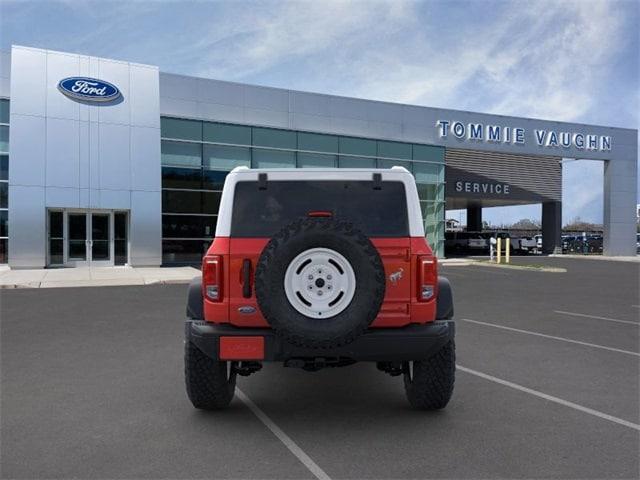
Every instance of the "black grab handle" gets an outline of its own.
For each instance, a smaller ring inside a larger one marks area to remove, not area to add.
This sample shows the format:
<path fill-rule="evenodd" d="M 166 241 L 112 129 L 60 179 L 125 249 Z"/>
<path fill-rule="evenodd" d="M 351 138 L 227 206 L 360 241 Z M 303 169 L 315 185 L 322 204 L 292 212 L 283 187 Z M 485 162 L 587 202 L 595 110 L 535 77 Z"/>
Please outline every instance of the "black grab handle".
<path fill-rule="evenodd" d="M 251 285 L 250 281 L 251 265 L 251 259 L 244 259 L 243 262 L 242 274 L 243 280 L 243 298 L 251 298 Z"/>

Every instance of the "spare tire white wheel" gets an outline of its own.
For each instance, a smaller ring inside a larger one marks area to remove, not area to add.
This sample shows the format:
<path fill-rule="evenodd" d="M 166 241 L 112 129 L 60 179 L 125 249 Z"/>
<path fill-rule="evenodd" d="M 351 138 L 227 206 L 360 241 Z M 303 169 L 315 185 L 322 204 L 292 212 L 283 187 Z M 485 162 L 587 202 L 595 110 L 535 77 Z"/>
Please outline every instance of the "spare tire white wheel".
<path fill-rule="evenodd" d="M 285 275 L 284 281 L 285 293 L 290 304 L 300 313 L 311 318 L 330 318 L 345 310 L 353 298 L 356 288 L 356 280 L 354 271 L 348 260 L 338 252 L 327 248 L 311 248 L 301 253 L 291 261 Z"/>
<path fill-rule="evenodd" d="M 309 348 L 333 348 L 350 343 L 366 331 L 378 314 L 385 294 L 385 277 L 383 264 L 378 252 L 366 235 L 349 222 L 330 218 L 303 218 L 289 224 L 273 236 L 263 251 L 256 267 L 255 278 L 255 290 L 258 305 L 265 318 L 277 334 L 293 344 Z"/>

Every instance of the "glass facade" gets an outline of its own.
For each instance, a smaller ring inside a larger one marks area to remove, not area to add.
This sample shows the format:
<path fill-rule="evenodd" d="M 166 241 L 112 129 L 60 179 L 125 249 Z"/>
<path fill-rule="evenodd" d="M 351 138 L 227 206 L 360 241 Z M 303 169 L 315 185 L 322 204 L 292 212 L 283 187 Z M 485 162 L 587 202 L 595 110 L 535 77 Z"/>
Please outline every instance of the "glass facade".
<path fill-rule="evenodd" d="M 326 167 L 359 168 L 389 168 L 393 166 L 403 166 L 413 173 L 416 179 L 428 241 L 438 256 L 443 256 L 444 238 L 444 148 L 426 145 L 368 139 L 285 130 L 163 117 L 161 121 L 162 150 L 162 234 L 163 264 L 198 263 L 214 235 L 221 192 L 226 174 L 237 166 L 260 168 L 303 168 Z"/>
<path fill-rule="evenodd" d="M 0 264 L 4 264 L 8 262 L 8 239 L 9 235 L 8 214 L 8 199 L 9 187 L 8 183 L 9 167 L 9 100 L 5 99 L 0 99 Z"/>

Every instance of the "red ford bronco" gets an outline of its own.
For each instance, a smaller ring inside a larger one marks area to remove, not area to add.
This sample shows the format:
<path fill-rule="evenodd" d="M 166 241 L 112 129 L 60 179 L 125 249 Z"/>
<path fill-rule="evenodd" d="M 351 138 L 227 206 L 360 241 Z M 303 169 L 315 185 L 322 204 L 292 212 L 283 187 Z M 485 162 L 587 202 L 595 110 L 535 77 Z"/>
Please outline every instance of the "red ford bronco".
<path fill-rule="evenodd" d="M 423 409 L 443 409 L 452 395 L 455 372 L 455 355 L 452 293 L 448 280 L 437 275 L 437 260 L 426 241 L 417 189 L 412 175 L 402 167 L 387 169 L 280 169 L 266 170 L 238 167 L 228 174 L 223 189 L 215 237 L 202 262 L 202 277 L 194 279 L 189 288 L 185 332 L 185 374 L 187 395 L 197 409 L 215 409 L 227 406 L 233 398 L 237 374 L 245 376 L 260 370 L 264 361 L 283 362 L 284 366 L 314 371 L 327 367 L 343 367 L 359 361 L 375 362 L 380 370 L 391 375 L 403 375 L 407 398 L 412 406 Z"/>

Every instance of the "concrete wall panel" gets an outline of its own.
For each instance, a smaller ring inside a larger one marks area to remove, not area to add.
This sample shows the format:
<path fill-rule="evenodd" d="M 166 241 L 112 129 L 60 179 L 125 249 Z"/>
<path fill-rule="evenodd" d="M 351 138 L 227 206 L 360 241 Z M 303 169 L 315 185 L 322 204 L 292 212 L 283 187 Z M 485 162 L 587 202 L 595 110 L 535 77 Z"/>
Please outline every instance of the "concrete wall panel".
<path fill-rule="evenodd" d="M 131 249 L 130 260 L 133 265 L 160 265 L 162 260 L 161 257 L 161 192 L 156 192 L 131 191 L 130 243 L 136 247 Z"/>
<path fill-rule="evenodd" d="M 80 179 L 80 165 L 79 156 L 80 152 L 79 127 L 79 122 L 75 120 L 69 120 L 49 117 L 46 121 L 46 165 L 45 165 L 46 177 L 45 186 L 53 186 L 79 188 Z"/>
<path fill-rule="evenodd" d="M 9 191 L 9 222 L 10 226 L 9 257 L 9 265 L 27 268 L 41 268 L 45 266 L 46 246 L 45 199 L 45 188 L 41 186 L 29 186 L 11 185 Z"/>
<path fill-rule="evenodd" d="M 102 123 L 99 126 L 99 134 L 100 138 L 99 147 L 99 180 L 101 189 L 130 190 L 130 166 L 131 162 L 130 151 L 130 127 L 126 125 L 122 125 Z"/>
<path fill-rule="evenodd" d="M 199 79 L 193 77 L 189 77 L 181 75 L 167 74 L 162 74 L 162 80 L 160 88 L 160 94 L 162 98 L 168 98 L 184 100 L 197 101 L 199 98 Z"/>
<path fill-rule="evenodd" d="M 158 73 L 156 69 L 147 67 L 137 66 L 131 66 L 130 71 L 130 94 L 129 102 L 131 113 L 131 125 L 156 128 L 160 128 L 160 119 L 158 114 L 159 108 L 159 88 Z"/>
<path fill-rule="evenodd" d="M 46 187 L 45 192 L 45 202 L 47 207 L 72 208 L 80 208 L 80 193 L 78 188 Z"/>
<path fill-rule="evenodd" d="M 99 203 L 97 208 L 106 209 L 116 209 L 127 210 L 131 208 L 131 190 L 113 190 L 101 189 L 100 194 Z"/>
<path fill-rule="evenodd" d="M 130 131 L 131 141 L 131 188 L 134 190 L 159 191 L 159 180 L 161 177 L 161 164 L 159 160 L 161 156 L 160 148 L 159 133 L 157 128 L 137 127 L 131 127 Z"/>
<path fill-rule="evenodd" d="M 285 111 L 268 110 L 264 109 L 249 108 L 245 108 L 244 112 L 245 116 L 245 123 L 280 128 L 290 128 L 289 121 L 289 114 Z"/>
<path fill-rule="evenodd" d="M 78 125 L 79 133 L 79 179 L 78 188 L 89 188 L 90 182 L 90 148 L 89 123 L 85 121 L 80 121 Z"/>
<path fill-rule="evenodd" d="M 290 120 L 291 128 L 306 131 L 321 131 L 325 132 L 331 130 L 331 118 L 327 116 L 323 116 L 301 113 L 290 114 Z"/>
<path fill-rule="evenodd" d="M 37 186 L 45 186 L 45 179 L 46 137 L 45 117 L 27 116 L 12 113 L 10 119 L 10 157 L 9 180 L 10 185 Z"/>
<path fill-rule="evenodd" d="M 197 95 L 191 97 L 191 99 L 204 102 L 223 105 L 240 106 L 244 106 L 244 86 L 239 84 L 206 79 L 197 79 Z M 162 77 L 165 75 L 161 73 L 160 76 Z"/>
<path fill-rule="evenodd" d="M 213 116 L 221 122 L 236 123 L 244 123 L 244 108 L 237 106 L 202 102 L 196 104 L 197 111 L 196 118 L 210 118 Z"/>
<path fill-rule="evenodd" d="M 316 116 L 329 116 L 330 112 L 330 96 L 318 94 L 297 92 L 291 92 L 290 96 L 291 100 L 292 110 L 299 114 L 306 114 Z"/>
<path fill-rule="evenodd" d="M 16 114 L 44 116 L 46 112 L 46 94 L 47 90 L 46 83 L 46 55 L 43 51 L 27 48 L 14 48 L 11 55 L 11 111 Z"/>
<path fill-rule="evenodd" d="M 289 112 L 289 94 L 287 90 L 273 88 L 252 86 L 245 86 L 244 91 L 244 105 L 249 109 L 269 110 L 279 112 Z"/>

